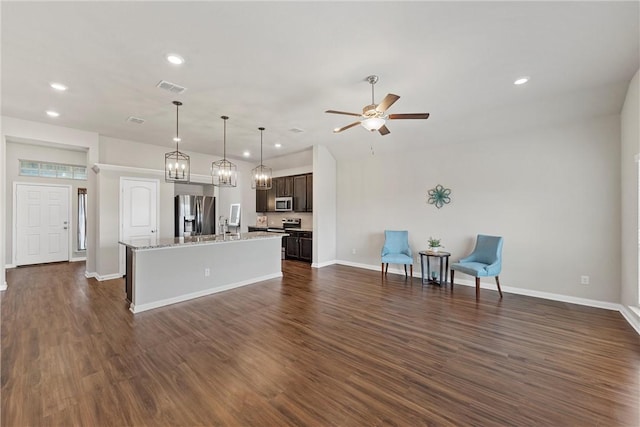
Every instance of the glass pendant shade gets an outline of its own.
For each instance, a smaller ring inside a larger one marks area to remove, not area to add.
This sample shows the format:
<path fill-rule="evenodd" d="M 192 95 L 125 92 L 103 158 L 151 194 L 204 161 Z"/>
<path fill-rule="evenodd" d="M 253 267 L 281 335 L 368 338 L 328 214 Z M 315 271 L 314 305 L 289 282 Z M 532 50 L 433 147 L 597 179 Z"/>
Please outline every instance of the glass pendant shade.
<path fill-rule="evenodd" d="M 260 127 L 259 129 L 261 133 L 261 146 L 260 165 L 259 165 L 251 171 L 252 177 L 252 189 L 261 190 L 268 190 L 272 188 L 272 169 L 267 167 L 262 164 L 262 150 L 263 144 L 262 137 L 262 133 L 265 129 L 264 127 Z"/>
<path fill-rule="evenodd" d="M 361 121 L 361 125 L 366 129 L 370 131 L 374 131 L 378 130 L 385 124 L 385 120 L 383 118 L 373 117 Z"/>
<path fill-rule="evenodd" d="M 190 159 L 188 155 L 179 151 L 179 144 L 180 140 L 179 135 L 179 131 L 178 110 L 182 103 L 178 101 L 173 101 L 173 103 L 176 107 L 176 137 L 173 139 L 176 143 L 176 151 L 170 152 L 165 154 L 165 182 L 190 182 Z"/>
<path fill-rule="evenodd" d="M 226 116 L 220 116 L 224 121 L 224 129 L 223 152 L 223 159 L 218 161 L 212 162 L 211 168 L 212 182 L 214 186 L 225 187 L 237 187 L 237 166 L 226 159 L 226 121 L 230 117 Z"/>

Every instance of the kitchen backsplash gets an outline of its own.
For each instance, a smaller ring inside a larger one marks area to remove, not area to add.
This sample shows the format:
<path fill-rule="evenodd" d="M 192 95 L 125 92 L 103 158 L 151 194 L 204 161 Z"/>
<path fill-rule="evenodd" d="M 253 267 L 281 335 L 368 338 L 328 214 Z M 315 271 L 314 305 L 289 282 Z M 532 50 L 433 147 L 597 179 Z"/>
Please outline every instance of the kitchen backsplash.
<path fill-rule="evenodd" d="M 281 227 L 283 218 L 301 218 L 301 228 L 313 228 L 313 213 L 287 212 L 280 213 L 267 213 L 269 227 Z"/>

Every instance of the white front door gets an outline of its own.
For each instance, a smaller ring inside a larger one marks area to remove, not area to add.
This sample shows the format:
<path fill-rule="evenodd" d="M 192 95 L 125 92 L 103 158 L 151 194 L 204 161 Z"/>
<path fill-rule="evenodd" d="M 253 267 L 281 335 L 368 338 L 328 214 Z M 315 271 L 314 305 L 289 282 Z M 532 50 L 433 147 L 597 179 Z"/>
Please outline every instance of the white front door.
<path fill-rule="evenodd" d="M 139 241 L 143 239 L 150 241 L 156 238 L 158 222 L 159 182 L 154 179 L 121 178 L 121 192 L 120 233 L 121 239 L 126 240 L 135 239 Z M 120 244 L 120 273 L 125 275 L 125 259 L 124 248 Z"/>
<path fill-rule="evenodd" d="M 33 185 L 29 184 L 16 184 L 15 191 L 15 216 L 14 221 L 16 234 L 15 243 L 16 265 L 25 265 L 69 260 L 70 198 L 70 187 L 66 186 Z"/>

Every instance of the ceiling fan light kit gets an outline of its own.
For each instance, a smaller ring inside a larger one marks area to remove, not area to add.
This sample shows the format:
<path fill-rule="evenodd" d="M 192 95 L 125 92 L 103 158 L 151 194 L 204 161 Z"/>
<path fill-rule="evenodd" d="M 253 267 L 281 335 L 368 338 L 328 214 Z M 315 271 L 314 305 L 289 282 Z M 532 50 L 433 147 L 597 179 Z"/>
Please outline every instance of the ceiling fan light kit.
<path fill-rule="evenodd" d="M 371 104 L 364 107 L 362 114 L 333 110 L 325 110 L 326 113 L 347 115 L 359 117 L 362 119 L 342 127 L 334 129 L 334 133 L 338 133 L 358 125 L 359 124 L 366 129 L 370 131 L 377 131 L 383 136 L 391 133 L 386 126 L 386 120 L 405 119 L 427 119 L 430 115 L 427 113 L 396 114 L 385 115 L 387 109 L 393 105 L 401 96 L 393 94 L 387 94 L 380 104 L 375 104 L 374 87 L 378 80 L 378 76 L 374 75 L 370 75 L 365 80 L 371 84 L 372 98 Z"/>
<path fill-rule="evenodd" d="M 176 143 L 176 150 L 165 154 L 165 182 L 183 182 L 187 183 L 190 182 L 190 159 L 188 155 L 179 151 L 179 144 L 180 140 L 179 133 L 179 108 L 183 103 L 179 101 L 175 101 L 171 102 L 176 106 L 176 135 L 173 139 Z"/>
<path fill-rule="evenodd" d="M 211 169 L 212 179 L 212 183 L 214 186 L 225 187 L 237 187 L 237 166 L 226 159 L 226 121 L 230 118 L 227 116 L 221 116 L 224 122 L 223 147 L 223 159 L 218 161 L 212 162 Z"/>

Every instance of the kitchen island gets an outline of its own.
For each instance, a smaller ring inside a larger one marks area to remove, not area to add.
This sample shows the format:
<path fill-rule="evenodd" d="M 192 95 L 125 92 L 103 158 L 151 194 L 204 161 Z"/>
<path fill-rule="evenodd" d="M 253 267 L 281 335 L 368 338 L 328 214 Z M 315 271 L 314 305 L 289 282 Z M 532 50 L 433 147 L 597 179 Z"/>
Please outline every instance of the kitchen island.
<path fill-rule="evenodd" d="M 126 247 L 126 289 L 127 299 L 130 303 L 130 311 L 136 313 L 180 302 L 249 284 L 282 276 L 281 265 L 281 249 L 283 234 L 261 232 L 237 233 L 236 234 L 197 236 L 178 238 L 152 238 L 123 240 L 118 242 Z"/>

